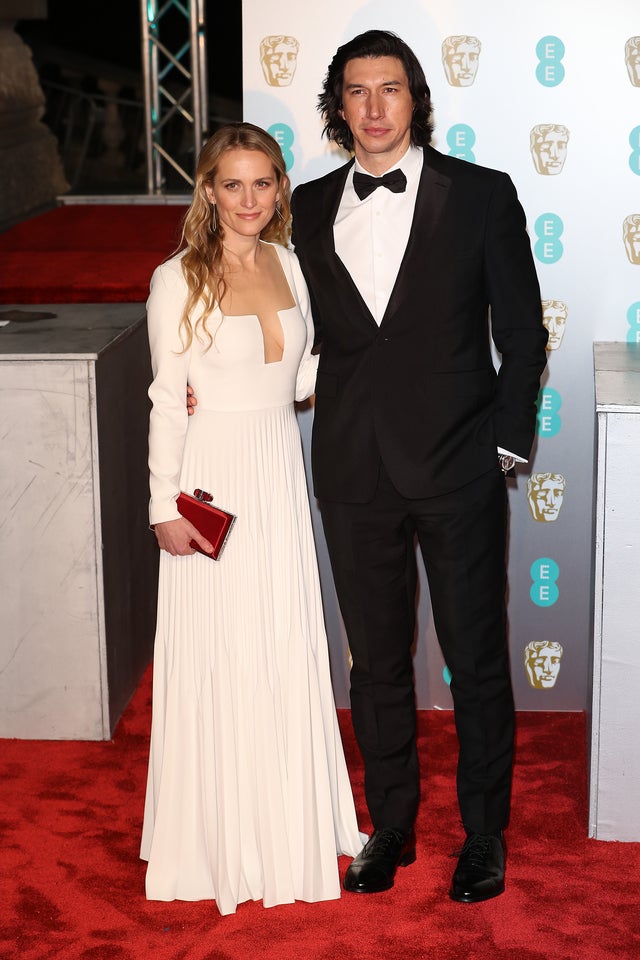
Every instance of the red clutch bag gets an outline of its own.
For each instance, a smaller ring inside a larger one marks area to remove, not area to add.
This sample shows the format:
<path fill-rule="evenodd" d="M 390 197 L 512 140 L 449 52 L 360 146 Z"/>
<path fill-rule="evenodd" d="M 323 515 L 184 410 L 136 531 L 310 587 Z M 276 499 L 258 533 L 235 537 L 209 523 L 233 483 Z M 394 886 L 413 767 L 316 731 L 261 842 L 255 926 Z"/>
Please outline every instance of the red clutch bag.
<path fill-rule="evenodd" d="M 193 497 L 183 492 L 180 493 L 176 501 L 179 512 L 195 526 L 199 532 L 213 544 L 213 553 L 207 553 L 200 548 L 194 540 L 190 541 L 190 546 L 204 555 L 217 560 L 221 555 L 232 528 L 236 520 L 236 516 L 211 504 L 213 497 L 205 491 L 196 488 Z"/>

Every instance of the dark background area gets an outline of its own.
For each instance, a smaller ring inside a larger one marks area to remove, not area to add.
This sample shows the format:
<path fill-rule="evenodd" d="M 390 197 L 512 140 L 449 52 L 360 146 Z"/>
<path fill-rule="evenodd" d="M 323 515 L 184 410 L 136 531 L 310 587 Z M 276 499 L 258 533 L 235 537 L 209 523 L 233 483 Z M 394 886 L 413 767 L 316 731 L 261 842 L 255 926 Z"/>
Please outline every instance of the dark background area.
<path fill-rule="evenodd" d="M 19 21 L 15 28 L 31 50 L 46 102 L 43 120 L 56 136 L 70 194 L 126 194 L 147 192 L 144 126 L 144 101 L 141 16 L 140 0 L 48 0 L 48 19 Z M 242 0 L 205 1 L 209 102 L 208 133 L 229 120 L 242 119 Z M 176 113 L 162 130 L 162 144 L 187 172 L 193 171 L 193 138 L 188 124 Z M 160 19 L 159 38 L 175 55 L 189 39 L 189 20 L 173 6 Z M 166 163 L 163 192 L 179 192 L 190 189 L 183 178 Z M 161 82 L 178 99 L 185 87 L 184 77 L 173 67 Z M 160 55 L 160 70 L 168 63 Z M 189 69 L 188 53 L 181 59 Z M 163 115 L 170 105 L 163 99 Z"/>
<path fill-rule="evenodd" d="M 57 47 L 70 53 L 109 62 L 120 67 L 137 72 L 142 70 L 141 45 L 140 4 L 137 0 L 48 0 L 49 15 L 47 21 L 18 21 L 17 31 L 29 45 L 38 50 L 45 44 Z M 242 95 L 242 0 L 206 1 L 206 19 L 209 50 L 209 86 L 213 94 L 240 100 Z M 163 20 L 162 30 L 174 28 L 182 34 L 185 20 L 176 10 L 170 10 Z"/>

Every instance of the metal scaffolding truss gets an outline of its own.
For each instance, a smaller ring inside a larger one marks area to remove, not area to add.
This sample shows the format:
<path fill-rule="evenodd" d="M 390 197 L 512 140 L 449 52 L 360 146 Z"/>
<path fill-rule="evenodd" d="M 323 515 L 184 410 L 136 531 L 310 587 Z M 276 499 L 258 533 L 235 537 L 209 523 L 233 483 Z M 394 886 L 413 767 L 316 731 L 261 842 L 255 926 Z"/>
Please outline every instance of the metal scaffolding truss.
<path fill-rule="evenodd" d="M 177 172 L 184 183 L 193 188 L 196 161 L 208 126 L 208 110 L 204 0 L 164 0 L 141 0 L 147 175 L 147 192 L 152 195 L 166 191 L 168 166 Z"/>

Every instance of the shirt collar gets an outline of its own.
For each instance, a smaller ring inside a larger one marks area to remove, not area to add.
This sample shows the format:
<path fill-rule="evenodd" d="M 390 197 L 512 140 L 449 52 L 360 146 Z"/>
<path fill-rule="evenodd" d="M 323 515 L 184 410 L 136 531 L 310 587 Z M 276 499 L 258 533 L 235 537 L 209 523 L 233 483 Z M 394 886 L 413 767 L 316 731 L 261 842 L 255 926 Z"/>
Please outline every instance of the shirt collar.
<path fill-rule="evenodd" d="M 403 157 L 399 159 L 397 163 L 390 168 L 386 173 L 392 170 L 400 169 L 404 172 L 408 182 L 412 181 L 415 177 L 419 177 L 422 168 L 423 152 L 421 147 L 415 147 L 410 145 Z M 352 172 L 356 171 L 370 175 L 369 171 L 365 170 L 356 158 Z"/>

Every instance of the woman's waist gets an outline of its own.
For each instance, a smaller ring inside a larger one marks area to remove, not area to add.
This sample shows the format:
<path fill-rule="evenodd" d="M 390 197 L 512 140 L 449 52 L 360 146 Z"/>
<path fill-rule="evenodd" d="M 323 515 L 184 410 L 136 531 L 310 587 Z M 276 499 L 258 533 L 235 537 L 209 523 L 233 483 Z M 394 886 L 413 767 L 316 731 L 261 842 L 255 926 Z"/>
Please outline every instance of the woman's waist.
<path fill-rule="evenodd" d="M 203 398 L 194 390 L 198 402 L 194 411 L 194 417 L 198 415 L 205 416 L 242 416 L 250 414 L 267 415 L 293 406 L 293 398 L 289 396 L 285 398 L 274 398 L 273 401 L 259 403 L 248 398 L 236 398 L 234 403 L 228 398 L 225 403 L 221 400 L 216 402 L 209 398 Z M 190 417 L 190 421 L 194 418 Z"/>
<path fill-rule="evenodd" d="M 205 409 L 216 412 L 228 412 L 281 407 L 293 402 L 295 394 L 295 382 L 287 380 L 280 383 L 273 382 L 266 384 L 257 376 L 252 380 L 243 379 L 235 382 L 213 382 L 207 378 L 194 378 L 189 380 L 198 401 L 197 409 Z"/>

